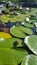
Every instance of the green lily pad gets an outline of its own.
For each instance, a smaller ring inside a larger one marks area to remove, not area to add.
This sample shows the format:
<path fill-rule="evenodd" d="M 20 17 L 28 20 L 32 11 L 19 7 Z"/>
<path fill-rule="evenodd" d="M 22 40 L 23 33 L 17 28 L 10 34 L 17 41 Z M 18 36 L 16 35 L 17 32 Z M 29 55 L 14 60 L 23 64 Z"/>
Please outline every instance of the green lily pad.
<path fill-rule="evenodd" d="M 37 55 L 37 36 L 35 35 L 31 36 L 27 36 L 24 41 L 25 43 L 33 53 Z"/>
<path fill-rule="evenodd" d="M 23 59 L 23 60 L 21 65 L 37 65 L 37 56 L 33 55 L 29 55 L 27 56 Z"/>
<path fill-rule="evenodd" d="M 15 38 L 0 38 L 0 47 L 7 48 L 12 48 L 18 46 L 22 46 L 22 40 Z"/>
<path fill-rule="evenodd" d="M 23 49 L 19 49 L 18 47 L 18 49 L 14 49 L 4 48 L 0 48 L 0 65 L 18 65 L 22 60 L 28 53 Z"/>
<path fill-rule="evenodd" d="M 33 24 L 27 23 L 25 21 L 24 26 L 32 28 L 35 26 L 31 25 Z"/>
<path fill-rule="evenodd" d="M 27 34 L 32 35 L 33 33 L 34 32 L 30 29 L 22 26 L 17 26 L 18 29 Z"/>
<path fill-rule="evenodd" d="M 12 28 L 14 27 L 11 27 L 10 32 L 13 36 L 21 38 L 24 38 L 26 35 L 16 27 Z"/>

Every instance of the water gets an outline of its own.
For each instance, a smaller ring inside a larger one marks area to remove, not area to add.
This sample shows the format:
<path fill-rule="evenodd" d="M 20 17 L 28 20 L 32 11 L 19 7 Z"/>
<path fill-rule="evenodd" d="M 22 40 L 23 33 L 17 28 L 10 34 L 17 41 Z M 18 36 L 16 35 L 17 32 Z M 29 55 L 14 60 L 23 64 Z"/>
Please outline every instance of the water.
<path fill-rule="evenodd" d="M 30 29 L 33 31 L 33 35 L 36 35 L 36 28 L 35 27 Z"/>

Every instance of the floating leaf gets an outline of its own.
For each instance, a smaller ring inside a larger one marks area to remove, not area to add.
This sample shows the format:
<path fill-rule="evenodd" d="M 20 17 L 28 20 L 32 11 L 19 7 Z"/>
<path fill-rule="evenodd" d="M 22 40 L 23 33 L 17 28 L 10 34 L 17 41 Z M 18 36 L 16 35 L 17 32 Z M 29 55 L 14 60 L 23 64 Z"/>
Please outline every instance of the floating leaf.
<path fill-rule="evenodd" d="M 37 55 L 37 36 L 35 35 L 31 36 L 27 36 L 24 41 L 25 43 L 33 53 Z"/>
<path fill-rule="evenodd" d="M 11 38 L 11 35 L 5 32 L 0 32 L 0 38 Z"/>
<path fill-rule="evenodd" d="M 10 32 L 10 33 L 16 37 L 23 38 L 26 36 L 25 34 L 16 27 L 11 27 Z"/>
<path fill-rule="evenodd" d="M 22 60 L 28 53 L 23 49 L 19 49 L 18 47 L 18 49 L 14 49 L 4 48 L 0 48 L 0 65 L 18 65 Z"/>
<path fill-rule="evenodd" d="M 32 35 L 33 33 L 34 32 L 30 29 L 22 26 L 17 26 L 18 29 L 25 33 Z"/>
<path fill-rule="evenodd" d="M 0 38 L 0 47 L 8 48 L 12 48 L 18 46 L 22 46 L 22 40 L 15 38 Z"/>
<path fill-rule="evenodd" d="M 25 21 L 24 26 L 32 28 L 33 27 L 35 26 L 31 25 L 33 24 L 27 23 Z"/>
<path fill-rule="evenodd" d="M 37 56 L 33 55 L 29 55 L 27 56 L 23 59 L 23 60 L 21 65 L 37 65 Z"/>

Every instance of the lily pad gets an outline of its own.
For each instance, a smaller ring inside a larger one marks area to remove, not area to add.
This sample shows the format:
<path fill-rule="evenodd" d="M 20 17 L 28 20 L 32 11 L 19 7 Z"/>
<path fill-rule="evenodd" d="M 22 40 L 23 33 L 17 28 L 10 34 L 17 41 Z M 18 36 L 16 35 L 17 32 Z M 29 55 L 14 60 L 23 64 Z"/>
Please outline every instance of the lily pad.
<path fill-rule="evenodd" d="M 0 38 L 0 47 L 7 48 L 13 48 L 17 46 L 17 47 L 22 46 L 22 40 L 15 38 Z"/>
<path fill-rule="evenodd" d="M 32 35 L 33 33 L 34 32 L 30 29 L 23 26 L 17 26 L 18 29 L 27 34 Z"/>
<path fill-rule="evenodd" d="M 31 36 L 27 36 L 24 41 L 24 42 L 29 48 L 33 53 L 37 55 L 37 36 L 35 35 Z"/>
<path fill-rule="evenodd" d="M 0 32 L 0 38 L 11 38 L 11 35 L 8 33 L 4 32 Z"/>
<path fill-rule="evenodd" d="M 10 32 L 13 36 L 21 38 L 24 38 L 26 35 L 16 27 L 11 27 Z"/>
<path fill-rule="evenodd" d="M 27 23 L 25 21 L 24 26 L 31 28 L 35 27 L 32 25 L 33 24 Z"/>
<path fill-rule="evenodd" d="M 23 59 L 23 60 L 21 65 L 37 65 L 37 56 L 33 55 L 29 55 L 27 56 Z"/>
<path fill-rule="evenodd" d="M 14 49 L 4 48 L 0 48 L 0 65 L 18 65 L 22 60 L 28 53 L 23 49 L 19 49 L 18 47 L 18 49 Z"/>

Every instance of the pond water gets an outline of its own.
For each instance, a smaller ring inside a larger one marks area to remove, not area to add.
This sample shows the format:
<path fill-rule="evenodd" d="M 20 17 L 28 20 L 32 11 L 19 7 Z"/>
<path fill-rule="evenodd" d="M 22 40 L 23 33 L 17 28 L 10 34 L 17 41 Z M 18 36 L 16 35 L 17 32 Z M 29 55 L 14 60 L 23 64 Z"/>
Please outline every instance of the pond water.
<path fill-rule="evenodd" d="M 36 28 L 35 27 L 30 29 L 33 31 L 33 35 L 36 35 Z"/>

